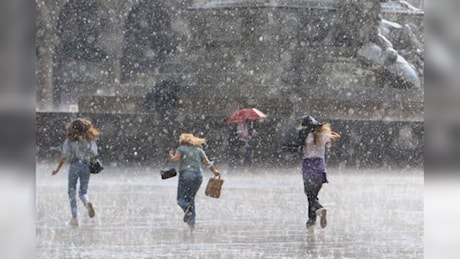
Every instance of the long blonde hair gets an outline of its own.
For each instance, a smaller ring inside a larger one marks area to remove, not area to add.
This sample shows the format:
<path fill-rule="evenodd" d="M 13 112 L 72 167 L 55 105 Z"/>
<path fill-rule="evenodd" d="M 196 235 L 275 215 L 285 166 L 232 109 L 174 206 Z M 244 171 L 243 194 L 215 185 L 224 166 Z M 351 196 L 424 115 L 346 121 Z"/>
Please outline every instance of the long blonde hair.
<path fill-rule="evenodd" d="M 74 140 L 96 140 L 99 136 L 101 132 L 93 126 L 90 120 L 86 118 L 77 118 L 73 120 L 66 126 L 66 135 L 69 139 Z"/>
<path fill-rule="evenodd" d="M 206 141 L 206 139 L 204 138 L 197 137 L 190 133 L 182 133 L 179 138 L 179 141 L 180 145 L 185 145 L 198 147 L 202 147 L 202 146 Z"/>
<path fill-rule="evenodd" d="M 332 132 L 331 127 L 329 123 L 326 123 L 319 127 L 313 132 L 314 138 L 314 145 L 317 145 L 317 141 L 319 140 L 320 136 L 325 134 L 329 134 Z M 329 142 L 325 144 L 329 147 L 332 144 Z"/>

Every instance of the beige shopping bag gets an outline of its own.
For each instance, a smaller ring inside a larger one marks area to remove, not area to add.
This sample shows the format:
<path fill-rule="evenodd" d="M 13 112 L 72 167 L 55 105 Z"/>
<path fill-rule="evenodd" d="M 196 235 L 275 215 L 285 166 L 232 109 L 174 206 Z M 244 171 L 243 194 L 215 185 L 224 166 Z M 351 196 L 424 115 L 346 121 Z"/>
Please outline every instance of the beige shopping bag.
<path fill-rule="evenodd" d="M 206 187 L 205 194 L 207 196 L 215 198 L 219 198 L 221 193 L 221 190 L 224 180 L 220 178 L 220 175 L 210 178 Z"/>

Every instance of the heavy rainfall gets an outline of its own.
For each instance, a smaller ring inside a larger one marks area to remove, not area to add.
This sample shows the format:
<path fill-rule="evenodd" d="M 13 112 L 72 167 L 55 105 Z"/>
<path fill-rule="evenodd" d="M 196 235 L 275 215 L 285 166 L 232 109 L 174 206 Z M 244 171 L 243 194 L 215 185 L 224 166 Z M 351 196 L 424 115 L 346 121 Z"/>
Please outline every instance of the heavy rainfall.
<path fill-rule="evenodd" d="M 37 0 L 36 35 L 37 90 L 36 139 L 36 225 L 35 254 L 37 258 L 424 258 L 424 177 L 423 173 L 424 127 L 424 10 L 423 1 L 341 0 L 201 0 L 153 1 L 69 0 L 65 1 Z M 328 124 L 341 137 L 324 147 L 327 178 L 317 197 L 325 211 L 315 211 L 319 219 L 310 226 L 309 205 L 313 200 L 304 193 L 307 143 L 298 144 L 306 116 L 315 117 L 320 128 Z M 96 140 L 98 157 L 105 168 L 99 174 L 90 174 L 87 197 L 78 190 L 83 179 L 81 175 L 73 198 L 68 189 L 78 161 L 64 162 L 61 169 L 60 158 L 68 153 L 64 140 L 80 127 L 71 120 L 86 117 L 101 134 Z M 206 138 L 203 148 L 208 160 L 202 167 L 202 182 L 192 206 L 181 206 L 177 193 L 184 173 L 179 171 L 180 165 L 168 160 L 186 152 L 178 143 L 183 133 L 192 133 L 197 139 Z M 205 195 L 206 183 L 215 174 L 224 180 L 220 198 Z M 159 172 L 167 167 L 176 167 L 177 176 L 162 180 Z"/>

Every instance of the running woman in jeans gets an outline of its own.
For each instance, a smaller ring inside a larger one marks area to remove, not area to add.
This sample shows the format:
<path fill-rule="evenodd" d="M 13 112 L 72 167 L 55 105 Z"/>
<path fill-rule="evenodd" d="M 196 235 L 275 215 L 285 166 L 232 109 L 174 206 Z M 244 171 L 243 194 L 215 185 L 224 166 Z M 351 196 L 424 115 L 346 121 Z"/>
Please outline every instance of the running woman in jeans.
<path fill-rule="evenodd" d="M 213 172 L 216 176 L 221 174 L 214 165 L 213 161 L 210 161 L 201 146 L 206 142 L 206 138 L 200 138 L 188 133 L 182 133 L 179 138 L 179 142 L 180 146 L 177 149 L 171 148 L 169 152 L 171 162 L 179 162 L 179 173 L 177 195 L 177 202 L 184 212 L 184 216 L 183 220 L 188 224 L 189 228 L 193 231 L 195 224 L 196 215 L 195 204 L 195 197 L 199 189 L 202 182 L 202 174 L 201 165 L 203 164 Z"/>
<path fill-rule="evenodd" d="M 52 176 L 56 175 L 67 160 L 70 163 L 68 175 L 68 193 L 72 217 L 70 224 L 76 226 L 78 225 L 76 191 L 78 179 L 80 183 L 79 192 L 80 198 L 88 212 L 89 217 L 92 218 L 95 216 L 95 211 L 93 205 L 89 200 L 87 191 L 90 177 L 90 169 L 89 167 L 90 159 L 98 155 L 98 149 L 95 140 L 100 136 L 100 131 L 94 127 L 88 119 L 84 118 L 75 118 L 66 128 L 66 138 L 62 147 L 60 159 L 56 168 L 52 170 Z"/>
<path fill-rule="evenodd" d="M 319 202 L 318 194 L 322 187 L 323 183 L 327 183 L 325 155 L 326 146 L 330 146 L 331 142 L 339 139 L 341 136 L 337 133 L 331 130 L 330 124 L 324 124 L 320 123 L 310 116 L 303 117 L 302 126 L 303 129 L 308 129 L 302 149 L 303 153 L 302 170 L 304 190 L 308 200 L 308 220 L 306 224 L 307 228 L 314 226 L 316 222 L 317 216 L 320 216 L 320 225 L 323 229 L 327 224 L 327 220 L 326 218 L 327 212 Z"/>

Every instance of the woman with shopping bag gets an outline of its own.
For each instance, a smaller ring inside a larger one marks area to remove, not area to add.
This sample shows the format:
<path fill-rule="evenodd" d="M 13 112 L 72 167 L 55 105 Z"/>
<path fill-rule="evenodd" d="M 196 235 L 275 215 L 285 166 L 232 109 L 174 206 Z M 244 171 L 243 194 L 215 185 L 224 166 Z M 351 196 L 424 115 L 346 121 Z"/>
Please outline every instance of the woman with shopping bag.
<path fill-rule="evenodd" d="M 206 142 L 206 139 L 197 137 L 190 133 L 182 133 L 179 138 L 179 146 L 177 149 L 171 148 L 169 152 L 171 162 L 179 162 L 179 173 L 177 195 L 177 202 L 184 212 L 184 216 L 183 220 L 188 224 L 189 228 L 193 231 L 195 224 L 196 218 L 195 197 L 202 183 L 202 163 L 213 172 L 215 176 L 220 176 L 219 170 L 215 167 L 214 162 L 209 160 L 201 146 Z"/>

